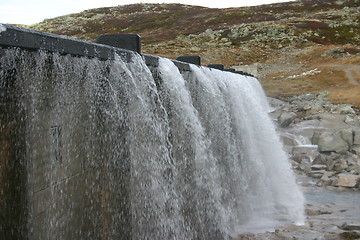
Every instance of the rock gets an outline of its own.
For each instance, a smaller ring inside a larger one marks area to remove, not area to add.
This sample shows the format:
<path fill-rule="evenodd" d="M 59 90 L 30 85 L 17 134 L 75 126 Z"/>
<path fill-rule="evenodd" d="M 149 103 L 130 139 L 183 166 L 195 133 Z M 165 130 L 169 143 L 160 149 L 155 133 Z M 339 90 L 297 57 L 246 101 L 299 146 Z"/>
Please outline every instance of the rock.
<path fill-rule="evenodd" d="M 318 145 L 320 137 L 322 133 L 323 132 L 315 132 L 312 137 L 311 140 L 312 144 L 317 145 Z"/>
<path fill-rule="evenodd" d="M 315 164 L 311 166 L 311 170 L 326 170 L 327 168 L 327 166 L 325 165 L 319 164 Z"/>
<path fill-rule="evenodd" d="M 337 131 L 335 132 L 325 132 L 320 135 L 318 144 L 318 148 L 320 152 L 329 152 L 346 153 L 349 148 L 347 142 L 343 139 L 341 135 L 341 131 Z"/>
<path fill-rule="evenodd" d="M 360 124 L 359 117 L 353 117 L 349 115 L 347 115 L 344 121 L 347 124 L 353 126 L 360 127 Z"/>
<path fill-rule="evenodd" d="M 297 115 L 295 113 L 291 112 L 284 112 L 280 114 L 278 118 L 278 121 L 281 127 L 284 128 L 288 127 L 296 117 Z"/>
<path fill-rule="evenodd" d="M 353 152 L 354 153 L 360 156 L 360 145 L 356 146 L 353 146 L 352 150 Z"/>
<path fill-rule="evenodd" d="M 325 172 L 321 178 L 321 180 L 324 186 L 328 186 L 332 184 L 333 180 L 331 179 L 332 175 L 333 177 L 335 173 L 334 172 L 330 172 L 329 171 Z"/>
<path fill-rule="evenodd" d="M 355 112 L 351 105 L 347 104 L 343 104 L 336 106 L 334 110 L 333 108 L 333 113 L 348 114 L 355 114 Z"/>
<path fill-rule="evenodd" d="M 314 170 L 316 171 L 311 171 L 306 174 L 309 176 L 315 178 L 320 178 L 324 175 L 326 171 L 324 170 Z"/>
<path fill-rule="evenodd" d="M 353 130 L 350 128 L 346 129 L 340 130 L 340 134 L 342 139 L 347 143 L 350 148 L 353 146 L 353 139 L 354 141 L 353 134 Z"/>
<path fill-rule="evenodd" d="M 354 167 L 351 171 L 352 174 L 356 175 L 360 175 L 360 166 L 355 166 L 357 167 Z"/>
<path fill-rule="evenodd" d="M 312 163 L 315 164 L 325 164 L 326 166 L 326 159 L 324 155 L 320 154 L 318 154 L 314 159 Z"/>
<path fill-rule="evenodd" d="M 360 230 L 360 223 L 353 223 L 347 224 L 349 223 L 345 223 L 340 226 L 339 227 L 340 229 L 345 230 L 351 231 L 356 230 Z"/>
<path fill-rule="evenodd" d="M 346 172 L 349 166 L 348 165 L 346 161 L 347 160 L 341 159 L 340 158 L 338 162 L 335 162 L 333 170 L 338 173 L 342 173 Z"/>
<path fill-rule="evenodd" d="M 355 188 L 359 186 L 360 182 L 360 175 L 356 175 L 350 174 L 342 173 L 338 175 L 336 180 L 334 181 L 334 185 L 337 186 L 342 187 L 346 187 Z"/>
<path fill-rule="evenodd" d="M 327 157 L 326 159 L 326 163 L 327 169 L 328 171 L 332 171 L 333 170 L 335 165 L 335 161 L 330 157 Z"/>
<path fill-rule="evenodd" d="M 360 147 L 360 128 L 353 128 L 353 134 L 354 138 L 352 139 L 354 139 L 353 144 L 355 145 L 359 145 Z"/>
<path fill-rule="evenodd" d="M 317 156 L 314 154 L 317 154 L 317 146 L 315 145 L 297 145 L 299 146 L 294 146 L 292 152 L 293 155 L 304 155 L 309 156 L 310 154 L 313 158 L 313 159 Z"/>
<path fill-rule="evenodd" d="M 349 232 L 344 232 L 340 234 L 339 235 L 340 239 L 355 239 L 355 240 L 360 238 L 360 231 L 347 231 Z"/>

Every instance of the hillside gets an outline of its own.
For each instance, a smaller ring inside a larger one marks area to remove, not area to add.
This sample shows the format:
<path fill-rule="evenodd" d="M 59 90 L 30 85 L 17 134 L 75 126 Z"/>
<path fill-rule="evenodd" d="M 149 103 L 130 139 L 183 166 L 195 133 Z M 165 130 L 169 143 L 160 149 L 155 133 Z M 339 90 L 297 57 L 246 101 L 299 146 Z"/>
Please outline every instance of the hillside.
<path fill-rule="evenodd" d="M 300 0 L 295 2 L 282 3 L 249 7 L 221 9 L 213 9 L 202 7 L 177 4 L 138 4 L 94 9 L 46 20 L 28 27 L 41 31 L 54 33 L 92 41 L 99 35 L 115 33 L 136 33 L 142 36 L 142 46 L 143 52 L 172 58 L 182 55 L 201 55 L 203 65 L 214 63 L 222 63 L 229 67 L 243 69 L 243 65 L 249 65 L 252 70 L 256 72 L 268 95 L 283 98 L 304 93 L 315 93 L 328 90 L 330 100 L 336 103 L 350 103 L 360 108 L 360 0 Z"/>

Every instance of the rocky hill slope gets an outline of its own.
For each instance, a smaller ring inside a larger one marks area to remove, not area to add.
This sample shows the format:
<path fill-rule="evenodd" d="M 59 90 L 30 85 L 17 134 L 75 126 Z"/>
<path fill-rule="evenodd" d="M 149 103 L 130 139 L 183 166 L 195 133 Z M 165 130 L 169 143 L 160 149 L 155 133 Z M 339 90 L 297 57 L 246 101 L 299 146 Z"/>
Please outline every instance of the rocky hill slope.
<path fill-rule="evenodd" d="M 28 27 L 41 31 L 54 33 L 92 41 L 99 35 L 115 33 L 136 33 L 142 36 L 143 52 L 173 58 L 182 55 L 201 55 L 203 65 L 221 63 L 228 67 L 249 71 L 258 76 L 269 96 L 282 98 L 305 93 L 329 92 L 329 100 L 335 103 L 350 103 L 360 108 L 360 0 L 299 0 L 291 2 L 240 8 L 217 9 L 177 4 L 138 4 L 94 9 L 50 19 Z"/>

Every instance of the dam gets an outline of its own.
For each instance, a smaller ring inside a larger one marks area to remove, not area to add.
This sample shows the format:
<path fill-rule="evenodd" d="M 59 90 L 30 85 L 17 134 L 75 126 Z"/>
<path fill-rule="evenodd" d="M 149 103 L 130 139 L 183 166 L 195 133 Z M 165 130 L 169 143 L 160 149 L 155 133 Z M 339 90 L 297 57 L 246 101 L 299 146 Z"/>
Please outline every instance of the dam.
<path fill-rule="evenodd" d="M 9 239 L 230 239 L 240 233 L 272 230 L 278 225 L 304 223 L 304 198 L 296 183 L 290 164 L 268 115 L 269 108 L 265 94 L 256 78 L 145 54 L 139 52 L 1 24 L 0 29 L 0 207 L 0 235 Z"/>

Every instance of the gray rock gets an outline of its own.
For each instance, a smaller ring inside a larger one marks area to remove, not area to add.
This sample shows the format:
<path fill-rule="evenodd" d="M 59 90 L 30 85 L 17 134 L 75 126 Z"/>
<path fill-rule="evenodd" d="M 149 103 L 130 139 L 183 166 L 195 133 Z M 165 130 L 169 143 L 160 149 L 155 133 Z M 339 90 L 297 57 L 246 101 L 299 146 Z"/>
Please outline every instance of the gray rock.
<path fill-rule="evenodd" d="M 297 115 L 295 113 L 291 112 L 284 112 L 280 114 L 278 118 L 278 121 L 281 127 L 284 128 L 288 127 L 296 117 Z"/>
<path fill-rule="evenodd" d="M 353 146 L 352 150 L 353 150 L 354 153 L 360 156 L 360 145 L 355 145 L 357 146 Z"/>
<path fill-rule="evenodd" d="M 333 152 L 342 153 L 342 154 L 346 153 L 349 148 L 347 142 L 343 139 L 340 131 L 336 131 L 338 132 L 325 132 L 320 135 L 318 144 L 318 148 L 320 152 Z"/>
<path fill-rule="evenodd" d="M 354 138 L 353 144 L 355 145 L 359 145 L 360 147 L 360 128 L 356 128 L 354 126 L 353 130 Z"/>
<path fill-rule="evenodd" d="M 310 171 L 306 174 L 309 176 L 315 178 L 322 178 L 326 171 L 324 170 L 313 170 L 315 171 Z"/>
<path fill-rule="evenodd" d="M 319 164 L 315 164 L 311 166 L 311 169 L 314 170 L 326 170 L 327 168 L 327 166 L 325 165 Z"/>
<path fill-rule="evenodd" d="M 326 159 L 324 155 L 320 154 L 318 154 L 313 161 L 313 164 L 325 164 L 326 166 Z"/>
<path fill-rule="evenodd" d="M 339 227 L 340 229 L 345 230 L 351 231 L 356 230 L 360 230 L 360 223 L 345 223 L 340 226 Z"/>
<path fill-rule="evenodd" d="M 333 110 L 334 113 L 347 114 L 355 114 L 355 112 L 351 105 L 347 104 L 343 104 L 341 105 L 337 105 Z"/>
<path fill-rule="evenodd" d="M 356 175 L 350 174 L 342 173 L 338 175 L 336 180 L 334 181 L 334 185 L 337 186 L 342 187 L 346 187 L 355 188 L 359 186 L 360 180 L 360 175 Z"/>
<path fill-rule="evenodd" d="M 327 169 L 328 171 L 332 171 L 333 170 L 335 165 L 335 161 L 330 157 L 326 158 L 326 163 Z"/>
<path fill-rule="evenodd" d="M 347 143 L 350 148 L 353 146 L 353 139 L 354 141 L 353 134 L 353 130 L 350 128 L 346 129 L 340 130 L 340 134 L 342 139 Z"/>

